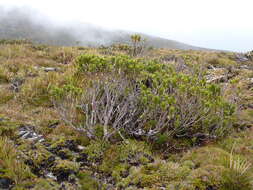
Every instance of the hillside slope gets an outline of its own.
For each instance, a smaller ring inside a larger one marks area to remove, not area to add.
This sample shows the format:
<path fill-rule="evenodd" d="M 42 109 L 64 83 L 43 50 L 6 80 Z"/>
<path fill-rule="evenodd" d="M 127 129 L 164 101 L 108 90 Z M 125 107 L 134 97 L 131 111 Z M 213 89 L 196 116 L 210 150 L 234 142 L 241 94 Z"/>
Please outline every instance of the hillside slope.
<path fill-rule="evenodd" d="M 34 42 L 52 45 L 61 45 L 65 46 L 76 45 L 95 46 L 104 45 L 106 46 L 116 42 L 121 43 L 127 43 L 130 38 L 131 32 L 121 31 L 116 31 L 106 30 L 100 27 L 95 26 L 90 24 L 80 23 L 67 23 L 60 25 L 54 24 L 56 23 L 50 21 L 43 18 L 43 16 L 36 17 L 36 22 L 32 15 L 37 15 L 37 13 L 24 10 L 16 9 L 8 11 L 4 11 L 0 6 L 0 39 L 29 39 Z M 147 45 L 157 48 L 187 49 L 200 49 L 200 48 L 192 46 L 186 44 L 171 40 L 150 36 L 143 34 L 144 37 L 147 38 Z"/>
<path fill-rule="evenodd" d="M 45 189 L 52 190 L 156 190 L 160 189 L 199 190 L 253 190 L 253 184 L 253 129 L 253 55 L 241 55 L 219 52 L 183 50 L 153 49 L 138 57 L 129 57 L 128 52 L 120 49 L 73 47 L 62 47 L 28 44 L 6 44 L 0 44 L 0 189 L 24 190 L 28 189 L 35 190 Z M 107 109 L 99 109 L 105 105 L 99 101 L 105 92 L 109 92 L 107 97 L 114 96 L 109 102 L 121 102 L 116 106 L 112 106 L 114 116 L 106 126 L 104 119 L 88 121 L 90 114 L 99 113 L 105 114 Z M 119 128 L 112 126 L 118 123 L 117 117 L 129 119 L 132 115 L 139 116 L 132 125 Z M 156 123 L 166 121 L 161 129 Z M 105 135 L 106 131 L 112 134 L 110 138 Z M 190 118 L 190 125 L 184 126 Z M 129 113 L 122 117 L 123 112 Z M 144 113 L 142 108 L 148 109 Z M 99 92 L 97 97 L 92 96 Z"/>

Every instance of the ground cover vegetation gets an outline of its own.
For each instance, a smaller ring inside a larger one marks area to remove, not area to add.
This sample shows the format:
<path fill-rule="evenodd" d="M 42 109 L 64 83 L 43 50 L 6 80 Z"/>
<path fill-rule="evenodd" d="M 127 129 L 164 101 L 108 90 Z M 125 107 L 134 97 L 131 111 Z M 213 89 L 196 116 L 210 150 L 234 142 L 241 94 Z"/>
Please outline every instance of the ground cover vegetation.
<path fill-rule="evenodd" d="M 63 47 L 39 45 L 23 40 L 1 40 L 0 46 L 0 189 L 83 189 L 87 190 L 106 189 L 126 189 L 130 190 L 141 189 L 220 190 L 242 190 L 253 189 L 252 149 L 253 99 L 253 58 L 252 51 L 246 54 L 201 50 L 203 51 L 146 48 L 140 35 L 133 35 L 131 44 L 117 44 L 107 47 L 92 48 L 84 47 Z"/>

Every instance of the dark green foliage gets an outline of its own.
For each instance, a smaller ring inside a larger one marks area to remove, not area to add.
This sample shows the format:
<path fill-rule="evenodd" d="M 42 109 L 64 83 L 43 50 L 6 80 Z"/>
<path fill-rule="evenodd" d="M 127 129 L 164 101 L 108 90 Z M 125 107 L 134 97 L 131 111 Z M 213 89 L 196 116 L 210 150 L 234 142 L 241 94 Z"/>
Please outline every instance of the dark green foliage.
<path fill-rule="evenodd" d="M 213 84 L 208 84 L 202 76 L 198 74 L 198 68 L 193 68 L 191 74 L 185 74 L 177 71 L 171 66 L 167 64 L 163 64 L 155 60 L 132 59 L 126 56 L 120 56 L 104 57 L 92 55 L 81 55 L 76 59 L 77 72 L 82 75 L 91 74 L 95 77 L 98 73 L 100 77 L 91 79 L 91 88 L 86 90 L 92 94 L 91 98 L 84 96 L 81 105 L 88 105 L 84 111 L 86 120 L 91 121 L 89 124 L 84 125 L 85 130 L 92 131 L 91 128 L 100 124 L 104 127 L 104 135 L 111 132 L 115 135 L 115 129 L 118 133 L 122 128 L 125 135 L 141 136 L 145 136 L 152 139 L 158 139 L 157 143 L 163 143 L 167 137 L 192 139 L 194 142 L 198 142 L 199 138 L 204 139 L 215 138 L 224 136 L 231 128 L 232 119 L 235 107 L 227 102 L 222 95 L 220 86 Z M 109 108 L 113 110 L 112 114 L 107 111 L 107 116 L 100 114 L 100 110 Z M 125 110 L 116 110 L 124 103 L 132 108 Z M 122 122 L 117 122 L 117 114 L 122 112 L 124 111 L 120 120 Z M 131 101 L 124 98 L 131 96 Z M 124 121 L 130 122 L 126 126 Z M 91 105 L 97 105 L 96 107 Z"/>
<path fill-rule="evenodd" d="M 104 57 L 100 56 L 86 54 L 82 54 L 84 55 L 80 55 L 76 60 L 76 65 L 78 74 L 84 73 L 82 74 L 95 74 L 102 73 L 107 74 L 111 73 L 126 76 L 127 78 L 131 77 L 134 80 L 145 77 L 147 73 L 151 73 L 158 72 L 164 70 L 168 70 L 169 66 L 165 64 L 162 64 L 155 60 L 150 60 L 148 61 L 140 59 L 133 59 L 128 56 L 123 55 L 119 56 Z"/>
<path fill-rule="evenodd" d="M 147 121 L 156 121 L 153 125 L 154 129 L 160 129 L 163 131 L 168 131 L 174 135 L 178 136 L 193 137 L 194 134 L 201 133 L 209 135 L 223 135 L 226 130 L 228 129 L 230 120 L 234 110 L 233 106 L 224 101 L 220 92 L 220 88 L 218 86 L 211 84 L 207 84 L 204 79 L 199 79 L 198 76 L 190 76 L 181 73 L 162 71 L 149 75 L 152 80 L 152 86 L 151 88 L 144 85 L 141 86 L 141 92 L 142 104 L 147 107 L 149 111 L 147 111 L 146 117 L 148 117 Z"/>
<path fill-rule="evenodd" d="M 108 71 L 110 68 L 110 66 L 107 61 L 106 58 L 100 57 L 93 55 L 82 55 L 78 57 L 76 63 L 77 61 L 77 67 L 79 71 L 84 72 L 90 72 L 92 73 L 104 71 Z"/>
<path fill-rule="evenodd" d="M 52 89 L 50 93 L 56 98 L 60 98 L 69 93 L 70 94 L 77 96 L 81 94 L 82 91 L 83 90 L 71 84 L 67 84 L 61 87 L 61 88 L 56 86 L 52 87 Z"/>

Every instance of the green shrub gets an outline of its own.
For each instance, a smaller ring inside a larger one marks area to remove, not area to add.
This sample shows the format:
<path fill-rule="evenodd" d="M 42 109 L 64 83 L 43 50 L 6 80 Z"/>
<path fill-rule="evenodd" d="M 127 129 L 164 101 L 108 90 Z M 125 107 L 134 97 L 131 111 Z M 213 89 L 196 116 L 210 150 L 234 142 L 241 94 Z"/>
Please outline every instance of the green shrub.
<path fill-rule="evenodd" d="M 157 72 L 153 74 L 149 74 L 149 78 L 151 78 L 152 83 L 152 87 L 149 87 L 143 84 L 141 86 L 141 97 L 142 105 L 147 109 L 142 116 L 144 119 L 141 126 L 142 128 L 148 125 L 152 129 L 154 133 L 158 133 L 162 131 L 166 131 L 170 134 L 178 136 L 193 137 L 195 134 L 200 133 L 209 135 L 222 136 L 230 129 L 231 123 L 231 117 L 234 112 L 234 107 L 226 102 L 222 96 L 219 86 L 212 84 L 208 84 L 203 80 L 197 78 L 197 76 L 191 76 L 174 72 L 162 71 L 164 72 Z"/>
<path fill-rule="evenodd" d="M 84 55 L 86 54 L 79 56 L 76 61 L 77 65 L 78 71 L 85 72 L 90 72 L 92 73 L 97 72 L 104 71 L 108 70 L 110 66 L 107 62 L 106 58 L 101 57 L 93 55 Z"/>
<path fill-rule="evenodd" d="M 135 79 L 144 72 L 153 73 L 157 71 L 161 71 L 168 68 L 168 65 L 159 63 L 159 62 L 155 60 L 151 60 L 147 61 L 140 59 L 133 59 L 128 56 L 123 55 L 119 56 L 103 57 L 94 55 L 84 54 L 77 57 L 76 61 L 76 65 L 78 73 L 85 73 L 85 74 L 89 73 L 93 74 L 102 73 L 111 73 L 121 75 L 126 75 Z"/>
<path fill-rule="evenodd" d="M 158 141 L 165 142 L 165 138 L 160 137 L 187 138 L 197 142 L 201 139 L 205 139 L 221 137 L 231 130 L 233 114 L 235 110 L 234 105 L 229 104 L 222 95 L 220 86 L 213 84 L 208 84 L 203 76 L 201 76 L 197 73 L 186 74 L 178 72 L 172 67 L 167 64 L 162 64 L 155 60 L 150 60 L 132 59 L 126 56 L 103 57 L 92 55 L 82 55 L 77 58 L 76 65 L 78 72 L 84 75 L 91 74 L 95 75 L 100 73 L 100 77 L 90 79 L 90 86 L 86 90 L 80 101 L 75 103 L 77 107 L 81 108 L 85 121 L 82 126 L 86 132 L 91 133 L 87 136 L 94 136 L 94 127 L 99 125 L 103 127 L 103 131 L 104 139 L 108 140 L 110 136 L 118 133 L 122 136 L 121 132 L 126 135 L 148 137 L 148 139 L 156 139 L 158 136 Z M 64 110 L 68 110 L 67 106 Z M 68 115 L 66 113 L 61 115 Z"/>
<path fill-rule="evenodd" d="M 223 67 L 227 68 L 232 66 L 236 66 L 237 64 L 235 61 L 227 58 L 221 58 L 215 57 L 217 58 L 213 58 L 208 61 L 208 63 L 209 63 L 215 67 Z"/>

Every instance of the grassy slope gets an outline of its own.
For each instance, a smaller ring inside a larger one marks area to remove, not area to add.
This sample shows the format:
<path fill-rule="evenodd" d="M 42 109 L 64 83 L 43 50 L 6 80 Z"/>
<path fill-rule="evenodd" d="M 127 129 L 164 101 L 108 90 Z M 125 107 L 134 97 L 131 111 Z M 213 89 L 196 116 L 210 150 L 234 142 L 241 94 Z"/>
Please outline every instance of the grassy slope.
<path fill-rule="evenodd" d="M 248 160 L 245 162 L 253 164 L 253 131 L 251 127 L 253 123 L 253 110 L 248 105 L 253 103 L 253 92 L 248 79 L 253 77 L 253 70 L 239 69 L 240 64 L 233 61 L 234 57 L 233 53 L 227 53 L 200 51 L 166 50 L 167 49 L 153 50 L 144 55 L 148 58 L 158 58 L 173 55 L 182 56 L 186 61 L 194 57 L 199 57 L 193 63 L 198 64 L 212 60 L 220 60 L 210 62 L 216 66 L 220 66 L 226 69 L 207 71 L 217 75 L 233 67 L 236 74 L 233 79 L 236 83 L 228 82 L 224 92 L 228 97 L 238 89 L 240 100 L 244 107 L 239 111 L 237 120 L 238 126 L 228 138 L 213 142 L 206 142 L 204 146 L 172 153 L 159 153 L 152 151 L 145 145 L 131 141 L 129 146 L 122 148 L 128 151 L 123 156 L 128 157 L 131 151 L 135 154 L 143 151 L 156 161 L 152 162 L 144 155 L 137 166 L 132 166 L 129 170 L 117 161 L 117 154 L 121 154 L 122 145 L 108 146 L 103 153 L 104 157 L 99 165 L 87 167 L 76 166 L 74 161 L 81 153 L 76 154 L 69 148 L 60 145 L 68 140 L 73 139 L 83 146 L 87 145 L 87 140 L 63 122 L 51 103 L 48 91 L 53 84 L 64 84 L 64 77 L 71 75 L 74 69 L 73 64 L 76 57 L 82 53 L 103 54 L 124 54 L 124 52 L 101 49 L 93 49 L 73 47 L 59 47 L 37 46 L 21 44 L 22 45 L 0 45 L 0 146 L 9 145 L 12 152 L 0 151 L 0 179 L 8 178 L 14 181 L 16 189 L 59 189 L 61 184 L 49 178 L 43 178 L 34 169 L 36 164 L 40 166 L 42 161 L 51 156 L 57 157 L 53 164 L 52 172 L 71 168 L 77 175 L 79 179 L 76 183 L 69 182 L 63 180 L 68 189 L 99 189 L 99 180 L 104 180 L 107 173 L 112 173 L 114 182 L 110 183 L 107 178 L 107 184 L 124 189 L 158 189 L 165 186 L 169 189 L 206 189 L 210 188 L 217 189 L 237 189 L 238 186 L 245 189 L 242 180 L 232 172 L 242 169 L 234 167 L 231 161 L 236 162 L 243 167 L 242 160 Z M 17 135 L 18 128 L 21 124 L 35 126 L 35 132 L 43 135 L 52 149 L 59 146 L 68 156 L 64 159 L 60 158 L 59 154 L 49 150 L 39 144 L 34 145 L 38 155 L 34 156 L 35 151 L 31 151 L 32 144 L 25 140 L 20 139 Z M 87 150 L 95 150 L 102 151 L 101 145 L 97 142 L 88 146 Z M 23 81 L 16 93 L 10 87 L 16 81 Z M 59 69 L 54 72 L 44 72 L 45 67 L 53 67 Z M 33 160 L 34 165 L 24 164 L 29 157 Z M 253 172 L 251 165 L 247 171 L 247 176 L 252 176 Z M 103 172 L 100 177 L 94 178 L 94 171 Z M 228 168 L 228 177 L 221 172 Z M 122 178 L 121 170 L 129 173 Z M 13 151 L 12 142 L 19 145 Z M 17 155 L 21 156 L 20 162 L 15 161 Z M 1 167 L 7 168 L 8 172 L 1 171 Z M 252 62 L 242 63 L 252 66 Z M 59 122 L 56 127 L 49 127 Z M 243 184 L 232 184 L 236 181 Z M 233 148 L 232 160 L 230 153 Z M 2 138 L 7 136 L 7 140 Z M 19 167 L 9 167 L 15 165 Z"/>

